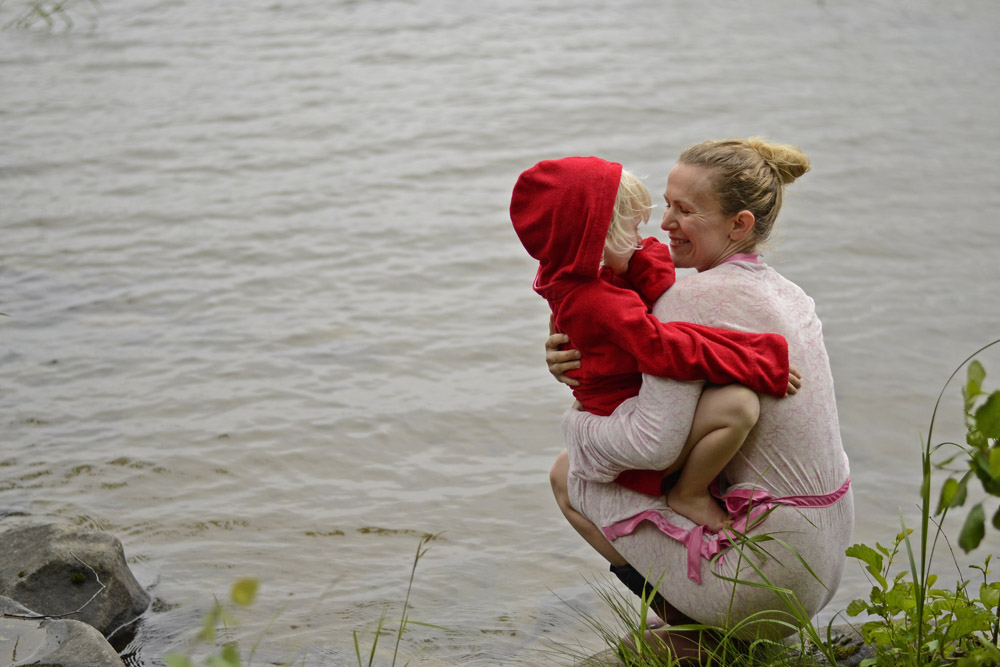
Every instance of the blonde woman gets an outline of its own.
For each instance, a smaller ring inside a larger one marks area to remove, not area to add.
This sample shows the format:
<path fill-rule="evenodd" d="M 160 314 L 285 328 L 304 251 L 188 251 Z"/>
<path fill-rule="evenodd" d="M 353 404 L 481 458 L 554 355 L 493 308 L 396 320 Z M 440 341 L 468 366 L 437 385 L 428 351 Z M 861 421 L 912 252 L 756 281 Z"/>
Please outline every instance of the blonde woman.
<path fill-rule="evenodd" d="M 608 542 L 599 549 L 617 575 L 636 593 L 657 584 L 656 611 L 669 626 L 656 631 L 665 649 L 682 659 L 697 662 L 701 657 L 697 636 L 671 630 L 669 625 L 696 622 L 731 628 L 748 619 L 779 618 L 789 607 L 772 588 L 731 583 L 734 578 L 790 590 L 807 615 L 815 614 L 831 599 L 839 584 L 855 521 L 847 457 L 842 446 L 831 371 L 813 299 L 760 260 L 759 247 L 768 238 L 781 207 L 784 187 L 809 170 L 809 160 L 798 148 L 754 139 L 703 142 L 684 151 L 668 176 L 663 223 L 676 266 L 698 271 L 680 280 L 657 301 L 652 313 L 665 322 L 683 321 L 747 332 L 780 333 L 788 341 L 790 362 L 805 378 L 794 399 L 782 400 L 761 396 L 758 422 L 724 470 L 719 496 L 734 519 L 733 530 L 711 535 L 673 510 L 665 499 L 637 493 L 612 482 L 624 469 L 667 469 L 683 451 L 702 390 L 701 384 L 644 375 L 639 394 L 605 417 L 569 409 L 562 420 L 567 447 L 553 467 L 551 477 L 557 499 L 594 525 Z M 579 365 L 579 351 L 558 349 L 568 340 L 557 333 L 546 342 L 549 370 L 561 381 L 572 382 L 565 374 Z M 781 536 L 765 553 L 731 550 L 736 533 L 751 537 L 771 533 Z M 784 636 L 793 631 L 792 626 L 764 621 L 743 629 L 746 635 Z"/>

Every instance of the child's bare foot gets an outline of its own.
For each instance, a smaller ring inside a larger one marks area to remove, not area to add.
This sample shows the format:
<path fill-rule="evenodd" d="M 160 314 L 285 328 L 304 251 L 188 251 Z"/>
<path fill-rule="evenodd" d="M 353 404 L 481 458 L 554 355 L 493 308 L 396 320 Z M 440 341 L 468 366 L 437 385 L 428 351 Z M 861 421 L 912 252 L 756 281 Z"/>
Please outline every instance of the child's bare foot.
<path fill-rule="evenodd" d="M 667 502 L 671 509 L 699 525 L 703 525 L 716 532 L 732 524 L 732 519 L 707 491 L 696 495 L 686 495 L 679 492 L 678 487 L 674 486 L 667 495 Z"/>

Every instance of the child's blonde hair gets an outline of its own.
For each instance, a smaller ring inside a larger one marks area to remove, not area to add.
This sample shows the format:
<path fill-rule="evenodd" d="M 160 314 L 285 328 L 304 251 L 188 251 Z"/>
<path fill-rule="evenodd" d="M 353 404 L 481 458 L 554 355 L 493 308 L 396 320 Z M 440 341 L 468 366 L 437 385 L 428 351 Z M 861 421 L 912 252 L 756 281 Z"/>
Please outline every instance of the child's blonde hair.
<path fill-rule="evenodd" d="M 626 223 L 633 222 L 638 219 L 644 221 L 648 220 L 648 213 L 652 208 L 651 197 L 649 191 L 638 177 L 631 172 L 623 169 L 606 240 L 605 246 L 611 253 L 623 255 L 632 250 L 638 249 L 633 232 L 626 227 Z"/>

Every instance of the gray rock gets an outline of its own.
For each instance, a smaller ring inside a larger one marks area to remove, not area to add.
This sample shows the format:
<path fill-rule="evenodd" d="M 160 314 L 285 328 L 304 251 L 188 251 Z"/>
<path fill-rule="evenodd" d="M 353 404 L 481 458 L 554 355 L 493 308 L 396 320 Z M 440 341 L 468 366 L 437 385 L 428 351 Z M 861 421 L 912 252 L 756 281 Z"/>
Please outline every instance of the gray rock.
<path fill-rule="evenodd" d="M 109 534 L 60 525 L 31 525 L 8 530 L 0 535 L 0 595 L 7 596 L 42 615 L 80 621 L 92 626 L 105 636 L 139 617 L 149 604 L 150 597 L 140 586 L 126 563 L 121 543 Z"/>
<path fill-rule="evenodd" d="M 844 624 L 830 627 L 830 644 L 839 667 L 857 667 L 863 660 L 875 657 L 875 650 L 873 646 L 864 643 L 859 626 Z M 819 628 L 820 638 L 827 640 L 826 628 Z M 818 656 L 818 651 L 813 653 Z"/>
<path fill-rule="evenodd" d="M 124 667 L 124 663 L 104 637 L 92 626 L 79 621 L 69 620 L 30 620 L 15 618 L 0 618 L 0 664 L 8 664 L 15 667 Z"/>
<path fill-rule="evenodd" d="M 5 596 L 0 595 L 0 615 L 5 615 L 9 614 L 20 615 L 35 616 L 37 614 L 19 603 L 17 601 Z"/>

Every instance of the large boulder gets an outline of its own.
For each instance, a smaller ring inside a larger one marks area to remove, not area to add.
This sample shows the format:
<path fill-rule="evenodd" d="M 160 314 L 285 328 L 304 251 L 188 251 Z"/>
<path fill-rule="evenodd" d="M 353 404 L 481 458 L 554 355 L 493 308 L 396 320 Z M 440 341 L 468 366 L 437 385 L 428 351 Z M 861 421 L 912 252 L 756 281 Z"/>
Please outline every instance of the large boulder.
<path fill-rule="evenodd" d="M 8 530 L 0 535 L 0 594 L 13 599 L 41 615 L 85 622 L 94 627 L 106 638 L 117 629 L 137 619 L 149 605 L 150 598 L 138 583 L 126 563 L 121 542 L 109 534 L 63 525 L 29 525 Z"/>
<path fill-rule="evenodd" d="M 114 649 L 94 627 L 79 621 L 55 619 L 48 620 L 13 618 L 0 618 L 0 664 L 7 664 L 13 667 L 28 666 L 63 667 L 124 667 L 124 663 Z"/>

